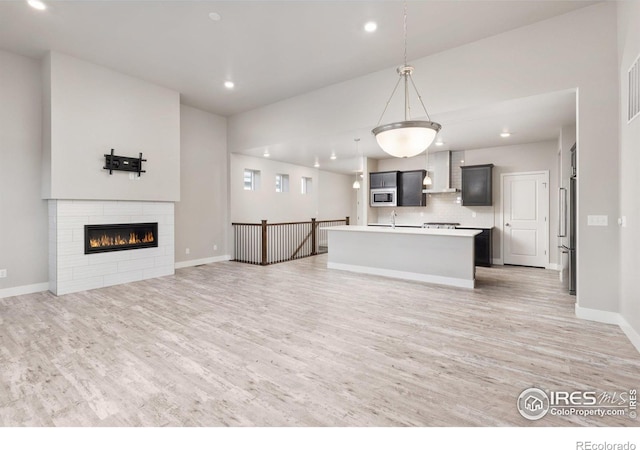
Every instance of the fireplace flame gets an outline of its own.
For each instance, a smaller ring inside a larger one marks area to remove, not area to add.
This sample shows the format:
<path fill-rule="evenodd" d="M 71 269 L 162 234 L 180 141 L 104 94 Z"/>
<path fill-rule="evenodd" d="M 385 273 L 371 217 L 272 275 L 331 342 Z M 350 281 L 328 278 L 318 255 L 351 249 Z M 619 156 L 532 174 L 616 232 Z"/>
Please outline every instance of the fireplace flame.
<path fill-rule="evenodd" d="M 128 238 L 122 237 L 118 234 L 114 236 L 109 236 L 105 234 L 99 237 L 90 239 L 89 242 L 91 248 L 106 247 L 124 245 L 130 245 L 144 243 L 150 243 L 154 242 L 154 237 L 152 232 L 147 232 L 141 238 L 136 232 L 131 232 Z"/>

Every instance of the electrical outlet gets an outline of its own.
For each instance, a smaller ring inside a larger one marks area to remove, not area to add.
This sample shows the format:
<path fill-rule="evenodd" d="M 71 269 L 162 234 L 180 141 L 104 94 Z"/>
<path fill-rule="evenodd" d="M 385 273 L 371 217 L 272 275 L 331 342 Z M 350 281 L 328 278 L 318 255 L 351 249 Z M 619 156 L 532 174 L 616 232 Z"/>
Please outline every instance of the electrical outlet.
<path fill-rule="evenodd" d="M 6 278 L 7 276 L 7 270 L 5 269 L 0 269 L 0 278 Z"/>
<path fill-rule="evenodd" d="M 472 218 L 476 218 L 477 216 L 477 214 L 474 210 L 471 214 Z"/>
<path fill-rule="evenodd" d="M 188 255 L 190 254 L 190 248 L 186 248 L 185 250 L 185 254 Z"/>
<path fill-rule="evenodd" d="M 606 215 L 588 215 L 587 218 L 587 225 L 590 226 L 608 226 L 608 216 Z"/>

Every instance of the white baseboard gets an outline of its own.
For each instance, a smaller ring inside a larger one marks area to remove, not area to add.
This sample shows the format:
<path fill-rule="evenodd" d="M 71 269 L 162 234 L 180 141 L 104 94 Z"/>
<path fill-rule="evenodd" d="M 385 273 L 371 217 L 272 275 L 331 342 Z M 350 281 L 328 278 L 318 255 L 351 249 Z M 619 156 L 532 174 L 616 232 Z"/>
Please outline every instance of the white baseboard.
<path fill-rule="evenodd" d="M 229 261 L 232 259 L 230 255 L 223 255 L 219 256 L 187 261 L 177 262 L 175 264 L 175 269 L 179 269 L 183 268 L 196 266 L 199 265 L 208 264 L 225 261 Z"/>
<path fill-rule="evenodd" d="M 575 309 L 576 316 L 579 318 L 592 321 L 609 324 L 618 325 L 628 338 L 634 347 L 640 352 L 640 335 L 626 320 L 620 313 L 607 311 L 598 310 L 587 308 L 583 308 L 576 304 Z"/>
<path fill-rule="evenodd" d="M 626 320 L 621 314 L 620 316 L 620 321 L 619 326 L 640 353 L 640 335 Z"/>
<path fill-rule="evenodd" d="M 29 285 L 19 286 L 11 288 L 0 289 L 0 298 L 4 298 L 35 293 L 41 292 L 49 290 L 49 282 Z"/>
<path fill-rule="evenodd" d="M 392 278 L 396 278 L 414 281 L 419 281 L 429 283 L 458 287 L 473 289 L 475 286 L 475 280 L 471 280 L 433 275 L 424 274 L 372 267 L 330 262 L 326 265 L 330 269 L 342 270 L 367 274 L 378 275 Z"/>
<path fill-rule="evenodd" d="M 577 317 L 582 319 L 594 321 L 602 323 L 613 324 L 618 325 L 620 316 L 618 312 L 613 312 L 580 307 L 576 302 L 575 308 L 575 312 Z"/>
<path fill-rule="evenodd" d="M 504 265 L 503 262 L 502 258 L 495 258 L 492 260 L 492 264 L 495 265 Z"/>
<path fill-rule="evenodd" d="M 0 289 L 0 298 L 6 298 L 15 296 L 47 291 L 49 290 L 49 282 L 43 283 L 20 286 L 10 288 Z M 197 265 L 207 264 L 224 261 L 228 261 L 232 259 L 230 255 L 223 255 L 214 257 L 175 263 L 175 268 L 177 269 L 196 266 Z"/>

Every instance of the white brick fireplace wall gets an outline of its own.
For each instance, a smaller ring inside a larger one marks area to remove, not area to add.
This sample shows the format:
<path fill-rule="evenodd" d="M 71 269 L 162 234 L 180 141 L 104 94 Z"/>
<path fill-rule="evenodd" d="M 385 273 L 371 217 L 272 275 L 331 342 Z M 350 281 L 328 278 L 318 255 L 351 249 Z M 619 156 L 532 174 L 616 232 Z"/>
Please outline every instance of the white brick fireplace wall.
<path fill-rule="evenodd" d="M 50 289 L 54 294 L 59 295 L 174 274 L 174 204 L 169 202 L 56 200 L 49 200 L 49 267 Z M 158 222 L 158 247 L 84 255 L 84 225 L 128 223 L 145 223 Z"/>

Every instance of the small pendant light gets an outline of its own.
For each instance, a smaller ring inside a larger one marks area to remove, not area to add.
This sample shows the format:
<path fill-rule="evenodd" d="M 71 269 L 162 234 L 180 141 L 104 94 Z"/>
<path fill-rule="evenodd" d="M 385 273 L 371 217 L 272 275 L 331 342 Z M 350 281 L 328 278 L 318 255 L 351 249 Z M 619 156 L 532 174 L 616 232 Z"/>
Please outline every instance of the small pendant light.
<path fill-rule="evenodd" d="M 429 175 L 428 156 L 429 152 L 428 147 L 426 151 L 425 150 L 426 160 L 426 174 L 423 180 L 423 185 L 426 186 L 431 186 L 432 184 L 432 180 L 430 176 Z"/>
<path fill-rule="evenodd" d="M 354 190 L 355 189 L 360 189 L 360 183 L 358 179 L 358 170 L 356 170 L 355 176 L 355 180 L 352 186 Z M 360 138 L 354 138 L 354 140 L 356 144 L 356 158 L 358 155 L 358 144 L 360 140 Z M 364 162 L 364 157 L 363 160 Z"/>

